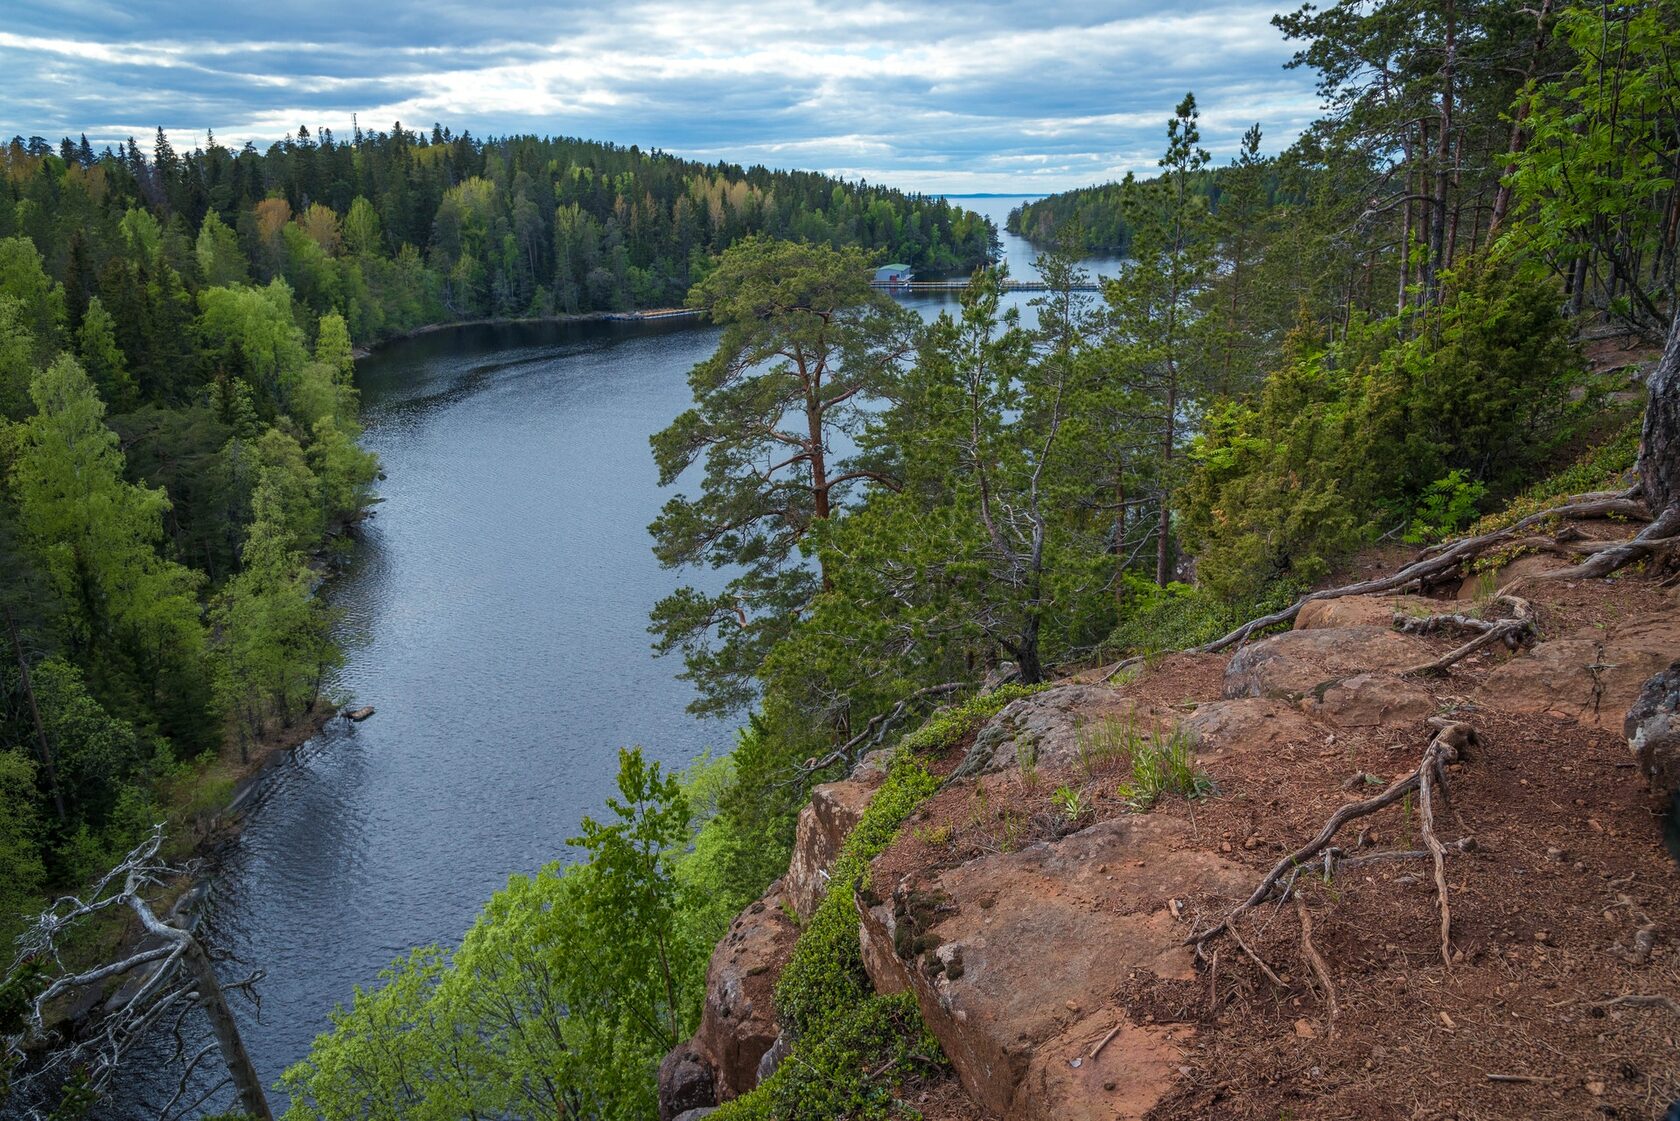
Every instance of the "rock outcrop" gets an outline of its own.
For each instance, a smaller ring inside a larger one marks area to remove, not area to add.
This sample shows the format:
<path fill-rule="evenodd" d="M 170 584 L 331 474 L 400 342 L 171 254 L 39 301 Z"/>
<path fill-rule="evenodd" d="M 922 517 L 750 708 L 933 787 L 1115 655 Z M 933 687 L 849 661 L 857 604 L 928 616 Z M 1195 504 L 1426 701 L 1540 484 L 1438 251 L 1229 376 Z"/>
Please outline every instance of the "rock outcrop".
<path fill-rule="evenodd" d="M 1071 766 L 1079 760 L 1083 730 L 1104 718 L 1135 722 L 1140 729 L 1152 729 L 1163 722 L 1117 689 L 1099 684 L 1063 685 L 1010 702 L 981 728 L 958 772 L 959 777 L 985 774 L 1025 765 L 1051 770 Z"/>
<path fill-rule="evenodd" d="M 1364 595 L 1310 601 L 1303 605 L 1294 622 L 1294 630 L 1325 629 L 1352 627 L 1390 627 L 1396 614 L 1425 616 L 1441 609 L 1441 604 L 1426 597 L 1411 595 Z"/>
<path fill-rule="evenodd" d="M 1624 724 L 1624 734 L 1643 774 L 1657 792 L 1673 797 L 1680 793 L 1680 659 L 1649 679 L 1628 711 Z"/>
<path fill-rule="evenodd" d="M 776 881 L 766 893 L 738 916 L 714 951 L 708 967 L 706 994 L 699 1027 L 693 1039 L 671 1051 L 660 1067 L 659 1100 L 662 1120 L 685 1110 L 731 1099 L 757 1086 L 760 1062 L 780 1035 L 773 1007 L 773 988 L 791 954 L 799 929 L 784 909 L 783 881 Z M 694 1100 L 705 1081 L 700 1071 L 709 1074 L 713 1096 L 708 1100 Z"/>
<path fill-rule="evenodd" d="M 1435 711 L 1435 703 L 1427 691 L 1410 681 L 1391 673 L 1359 673 L 1319 688 L 1301 702 L 1305 710 L 1337 727 L 1416 727 Z"/>
<path fill-rule="evenodd" d="M 658 1100 L 660 1121 L 671 1121 L 694 1110 L 714 1105 L 717 1100 L 714 1076 L 710 1062 L 692 1045 L 686 1043 L 672 1050 L 661 1063 L 658 1072 Z"/>
<path fill-rule="evenodd" d="M 1667 667 L 1680 649 L 1680 617 L 1669 616 L 1601 627 L 1583 628 L 1558 639 L 1537 644 L 1524 657 L 1511 659 L 1489 673 L 1479 692 L 1480 701 L 1513 712 L 1538 712 L 1568 718 L 1589 726 L 1620 730 L 1629 711 L 1648 681 Z"/>
<path fill-rule="evenodd" d="M 846 836 L 858 821 L 885 776 L 879 768 L 860 768 L 852 778 L 820 785 L 813 789 L 810 802 L 799 814 L 795 845 L 787 876 L 784 881 L 786 895 L 801 922 L 811 916 L 826 893 L 827 879 Z"/>
<path fill-rule="evenodd" d="M 1244 697 L 1298 697 L 1312 693 L 1324 686 L 1364 673 L 1397 670 L 1429 660 L 1430 646 L 1419 638 L 1394 631 L 1391 624 L 1381 625 L 1297 629 L 1262 640 L 1239 651 L 1230 661 L 1224 681 L 1224 696 L 1229 699 Z"/>
<path fill-rule="evenodd" d="M 1186 826 L 1165 817 L 1141 815 L 1103 821 L 1072 835 L 1013 853 L 986 856 L 925 879 L 895 885 L 886 899 L 862 911 L 865 964 L 878 991 L 913 990 L 926 1020 L 970 1095 L 985 1109 L 1005 1118 L 1064 1121 L 1141 1117 L 1170 1087 L 1189 1027 L 1132 1023 L 1111 998 L 1117 983 L 1141 976 L 1185 980 L 1194 976 L 1192 956 L 1182 944 L 1185 929 L 1171 913 L 1169 900 L 1192 891 L 1238 891 L 1248 878 L 1242 869 L 1206 852 L 1178 849 Z M 1118 1025 L 1120 1031 L 1095 1059 L 1087 1057 L 1093 1042 Z"/>

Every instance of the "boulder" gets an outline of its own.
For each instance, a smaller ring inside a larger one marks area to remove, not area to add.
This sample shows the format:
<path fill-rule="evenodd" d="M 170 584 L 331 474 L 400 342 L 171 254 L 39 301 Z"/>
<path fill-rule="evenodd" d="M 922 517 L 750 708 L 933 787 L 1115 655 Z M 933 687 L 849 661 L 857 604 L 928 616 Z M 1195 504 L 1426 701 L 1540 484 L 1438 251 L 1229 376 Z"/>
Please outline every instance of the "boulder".
<path fill-rule="evenodd" d="M 772 1075 L 791 1050 L 791 1042 L 785 1031 L 778 1035 L 771 1047 L 760 1060 L 757 1072 L 757 1080 L 761 1084 Z"/>
<path fill-rule="evenodd" d="M 1323 735 L 1298 709 L 1284 701 L 1272 698 L 1253 697 L 1207 702 L 1199 705 L 1180 723 L 1181 730 L 1187 734 L 1196 750 L 1205 753 L 1268 751 L 1285 744 L 1309 744 L 1321 740 Z"/>
<path fill-rule="evenodd" d="M 1548 554 L 1524 553 L 1495 570 L 1470 573 L 1461 581 L 1455 597 L 1461 601 L 1472 601 L 1504 590 L 1515 582 L 1565 567 L 1571 562 L 1563 558 Z"/>
<path fill-rule="evenodd" d="M 713 1106 L 699 1107 L 685 1111 L 673 1119 L 673 1121 L 699 1121 L 717 1111 L 717 1107 Z"/>
<path fill-rule="evenodd" d="M 883 780 L 884 771 L 873 767 L 860 767 L 853 778 L 815 786 L 810 801 L 799 814 L 794 848 L 784 883 L 786 894 L 801 922 L 810 917 L 826 893 L 827 880 L 845 837 L 857 822 Z"/>
<path fill-rule="evenodd" d="M 673 1049 L 660 1064 L 658 1075 L 658 1108 L 660 1121 L 673 1121 L 680 1116 L 687 1116 L 694 1110 L 715 1105 L 717 1101 L 712 1067 L 707 1058 L 687 1042 Z"/>
<path fill-rule="evenodd" d="M 1420 726 L 1435 710 L 1436 706 L 1430 694 L 1413 682 L 1389 673 L 1361 673 L 1338 681 L 1303 698 L 1303 710 L 1338 727 L 1401 727 Z"/>
<path fill-rule="evenodd" d="M 1590 726 L 1621 730 L 1629 712 L 1649 680 L 1669 666 L 1680 647 L 1680 616 L 1663 616 L 1604 628 L 1588 627 L 1553 641 L 1537 644 L 1526 655 L 1510 659 L 1487 674 L 1477 698 L 1491 707 L 1514 712 L 1538 712 L 1573 719 Z"/>
<path fill-rule="evenodd" d="M 1362 673 L 1401 669 L 1431 659 L 1430 646 L 1419 638 L 1394 631 L 1391 626 L 1354 626 L 1295 630 L 1261 640 L 1239 651 L 1230 661 L 1224 681 L 1224 695 L 1228 700 L 1243 697 L 1301 697 L 1326 685 Z"/>
<path fill-rule="evenodd" d="M 1073 766 L 1079 759 L 1083 728 L 1105 718 L 1135 721 L 1142 730 L 1157 727 L 1163 722 L 1118 689 L 1092 683 L 1059 686 L 1011 702 L 983 725 L 956 775 L 960 777 L 990 773 L 1024 765 L 1055 770 Z"/>
<path fill-rule="evenodd" d="M 1395 614 L 1428 615 L 1443 610 L 1443 605 L 1438 601 L 1415 595 L 1362 595 L 1310 601 L 1303 605 L 1294 622 L 1294 630 L 1325 629 L 1358 626 L 1391 627 Z"/>
<path fill-rule="evenodd" d="M 756 1087 L 760 1062 L 780 1034 L 773 1007 L 773 989 L 791 954 L 799 929 L 784 909 L 783 881 L 775 882 L 764 897 L 744 910 L 715 949 L 709 964 L 700 1025 L 690 1045 L 709 1062 L 715 1077 L 716 1101 L 726 1101 Z"/>
<path fill-rule="evenodd" d="M 1169 911 L 1169 900 L 1209 891 L 1236 898 L 1251 888 L 1252 873 L 1211 853 L 1181 847 L 1190 827 L 1161 815 L 1134 815 L 1095 824 L 1075 834 L 1013 853 L 991 855 L 892 887 L 889 897 L 871 906 L 860 905 L 865 966 L 878 992 L 910 989 L 968 1093 L 983 1109 L 1008 1120 L 1065 1121 L 1142 1117 L 1170 1089 L 1190 1026 L 1137 1023 L 1111 999 L 1117 984 L 1136 975 L 1188 981 L 1195 976 L 1192 954 L 1181 942 L 1187 929 Z M 1118 1023 L 1122 1029 L 1094 1061 L 1087 1056 L 1092 1045 Z"/>
<path fill-rule="evenodd" d="M 1670 797 L 1680 793 L 1680 659 L 1648 680 L 1630 708 L 1624 722 L 1624 734 L 1642 772 L 1655 790 Z"/>

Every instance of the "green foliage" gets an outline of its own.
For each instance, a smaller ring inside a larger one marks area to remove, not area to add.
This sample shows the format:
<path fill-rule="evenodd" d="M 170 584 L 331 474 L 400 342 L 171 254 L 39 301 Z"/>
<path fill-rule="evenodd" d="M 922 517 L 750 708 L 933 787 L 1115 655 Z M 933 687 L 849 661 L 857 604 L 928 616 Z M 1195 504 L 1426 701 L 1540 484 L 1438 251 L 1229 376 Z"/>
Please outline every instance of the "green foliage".
<path fill-rule="evenodd" d="M 1404 537 L 1408 544 L 1419 544 L 1448 537 L 1476 519 L 1478 505 L 1488 490 L 1484 483 L 1466 480 L 1464 471 L 1455 469 L 1426 488 Z"/>
<path fill-rule="evenodd" d="M 1152 808 L 1165 795 L 1177 795 L 1193 801 L 1214 793 L 1213 781 L 1195 761 L 1190 738 L 1180 729 L 1167 733 L 1152 730 L 1147 736 L 1130 727 L 1126 732 L 1131 776 L 1119 785 L 1117 793 L 1134 811 L 1143 812 Z"/>
<path fill-rule="evenodd" d="M 1351 325 L 1341 341 L 1330 345 L 1305 325 L 1290 340 L 1282 367 L 1269 376 L 1257 404 L 1231 403 L 1211 412 L 1193 450 L 1194 472 L 1179 496 L 1184 541 L 1198 556 L 1197 580 L 1215 594 L 1250 600 L 1278 579 L 1297 588 L 1321 578 L 1336 558 L 1391 529 L 1444 532 L 1467 521 L 1483 496 L 1508 495 L 1556 452 L 1599 407 L 1598 387 L 1583 371 L 1552 285 L 1530 272 L 1484 264 L 1444 278 L 1445 304 L 1426 318 Z"/>
<path fill-rule="evenodd" d="M 292 1098 L 288 1121 L 350 1117 L 448 1121 L 464 1116 L 585 1116 L 632 1121 L 655 1111 L 653 1073 L 668 1046 L 694 1028 L 708 946 L 686 945 L 677 935 L 677 912 L 687 899 L 673 877 L 671 846 L 687 835 L 689 810 L 676 780 L 634 751 L 621 752 L 618 791 L 606 821 L 586 820 L 577 842 L 586 857 L 569 868 L 551 864 L 534 877 L 515 876 L 490 901 L 455 953 L 418 949 L 383 972 L 378 988 L 357 991 L 352 1007 L 334 1012 L 331 1030 L 317 1038 L 308 1058 L 286 1072 L 282 1081 Z"/>
<path fill-rule="evenodd" d="M 1567 63 L 1525 91 L 1520 103 L 1531 138 L 1514 157 L 1512 182 L 1519 201 L 1533 209 L 1533 219 L 1515 228 L 1505 245 L 1506 251 L 1540 255 L 1568 269 L 1597 257 L 1612 279 L 1603 305 L 1610 313 L 1660 337 L 1673 311 L 1663 309 L 1675 296 L 1674 251 L 1660 248 L 1671 238 L 1667 206 L 1652 203 L 1669 195 L 1680 177 L 1680 145 L 1676 145 L 1676 90 L 1680 88 L 1680 20 L 1672 6 L 1627 0 L 1610 0 L 1602 4 L 1569 3 L 1560 6 L 1553 35 L 1567 50 Z M 1657 267 L 1645 270 L 1641 257 L 1654 252 Z"/>
<path fill-rule="evenodd" d="M 1070 822 L 1077 822 L 1088 812 L 1089 808 L 1081 792 L 1070 785 L 1062 784 L 1051 794 L 1051 802 L 1064 816 Z"/>
<path fill-rule="evenodd" d="M 947 1064 L 937 1041 L 924 1025 L 913 993 L 906 992 L 890 996 L 873 995 L 836 1013 L 823 1037 L 797 1049 L 798 1058 L 784 1061 L 773 1076 L 750 1095 L 724 1106 L 718 1116 L 734 1121 L 761 1116 L 782 1121 L 824 1121 L 840 1117 L 869 1121 L 917 1117 L 917 1110 L 895 1096 L 894 1087 L 901 1082 L 938 1075 Z"/>
<path fill-rule="evenodd" d="M 1261 588 L 1255 596 L 1239 599 L 1226 598 L 1202 585 L 1171 583 L 1164 588 L 1130 573 L 1126 576 L 1118 625 L 1103 644 L 1105 650 L 1122 657 L 1141 655 L 1146 656 L 1190 648 L 1220 637 L 1248 620 L 1286 606 L 1294 597 L 1294 588 L 1281 583 Z"/>
<path fill-rule="evenodd" d="M 869 414 L 862 406 L 883 393 L 907 344 L 910 314 L 868 286 L 868 257 L 859 250 L 748 238 L 727 250 L 688 300 L 724 328 L 715 353 L 690 371 L 694 405 L 650 440 L 663 485 L 669 485 L 697 462 L 705 467 L 698 497 L 673 496 L 651 527 L 657 557 L 666 567 L 732 567 L 737 573 L 722 592 L 709 596 L 685 587 L 660 601 L 652 616 L 658 651 L 684 653 L 687 678 L 698 686 L 695 712 L 739 711 L 753 699 L 752 673 L 820 588 L 825 576 L 797 562 L 795 551 L 812 527 L 836 514 L 850 490 L 882 475 L 829 458 L 832 441 L 856 436 Z"/>
<path fill-rule="evenodd" d="M 36 906 L 38 892 L 44 886 L 46 873 L 41 854 L 41 828 L 36 805 L 36 769 L 33 761 L 18 751 L 0 750 L 0 866 L 8 871 L 0 880 L 0 945 L 9 945 L 22 928 L 22 917 Z M 0 1024 L 9 1019 L 0 995 Z"/>

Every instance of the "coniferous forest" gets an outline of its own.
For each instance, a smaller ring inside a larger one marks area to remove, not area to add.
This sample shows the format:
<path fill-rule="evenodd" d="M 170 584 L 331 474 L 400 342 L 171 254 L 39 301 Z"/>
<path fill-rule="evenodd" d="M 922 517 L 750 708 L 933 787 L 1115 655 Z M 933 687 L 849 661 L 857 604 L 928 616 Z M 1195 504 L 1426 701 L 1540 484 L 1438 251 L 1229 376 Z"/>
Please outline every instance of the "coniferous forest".
<path fill-rule="evenodd" d="M 435 129 L 429 136 L 397 127 L 340 141 L 303 130 L 264 151 L 207 146 L 179 155 L 160 131 L 149 155 L 132 142 L 96 154 L 86 141 L 13 140 L 0 154 L 0 400 L 7 484 L 0 510 L 7 657 L 0 660 L 7 753 L 4 792 L 10 874 L 2 888 L 8 930 L 23 900 L 86 880 L 168 814 L 189 822 L 227 797 L 227 770 L 215 758 L 226 742 L 241 763 L 258 741 L 292 735 L 321 707 L 324 682 L 342 657 L 330 612 L 312 593 L 370 499 L 378 464 L 358 448 L 352 348 L 420 326 L 471 318 L 514 318 L 678 304 L 722 249 L 752 233 L 863 248 L 932 269 L 970 269 L 991 251 L 989 224 L 943 201 L 801 173 L 709 166 L 588 141 L 526 137 L 485 142 Z"/>
<path fill-rule="evenodd" d="M 309 715 L 343 655 L 315 587 L 371 497 L 379 465 L 358 447 L 352 348 L 428 323 L 688 304 L 720 329 L 717 351 L 691 371 L 692 405 L 650 441 L 669 500 L 649 532 L 673 585 L 649 620 L 655 649 L 681 661 L 697 713 L 740 720 L 734 750 L 676 775 L 627 748 L 607 810 L 583 819 L 566 857 L 496 894 L 457 947 L 416 949 L 358 991 L 284 1080 L 293 1117 L 653 1116 L 659 1061 L 696 1030 L 713 946 L 784 869 L 810 789 L 897 745 L 886 779 L 834 863 L 831 883 L 867 891 L 866 867 L 941 780 L 922 765 L 1005 705 L 1070 672 L 1195 647 L 1293 602 L 1369 549 L 1428 546 L 1575 492 L 1621 491 L 1638 452 L 1645 388 L 1585 350 L 1603 337 L 1646 350 L 1672 337 L 1680 227 L 1680 16 L 1668 3 L 1344 0 L 1275 17 L 1321 94 L 1323 115 L 1281 152 L 1259 121 L 1216 167 L 1194 94 L 1160 107 L 1159 162 L 1149 173 L 1027 204 L 1009 222 L 1042 249 L 1046 292 L 1011 310 L 987 222 L 944 201 L 808 174 L 708 165 L 586 141 L 411 133 L 299 134 L 268 149 L 93 153 L 85 143 L 13 142 L 0 191 L 0 535 L 9 648 L 1 661 L 0 844 L 16 873 L 0 885 L 7 920 L 106 868 L 161 819 L 182 844 L 241 751 Z M 799 934 L 774 995 L 792 1057 L 716 1118 L 909 1117 L 894 1085 L 944 1063 L 911 998 L 876 995 L 863 969 L 852 890 L 831 889 Z M 934 272 L 973 271 L 959 304 L 926 324 L 867 280 L 883 256 Z M 1092 293 L 1080 253 L 1122 250 L 1128 265 Z M 694 569 L 728 576 L 719 592 L 681 585 Z"/>

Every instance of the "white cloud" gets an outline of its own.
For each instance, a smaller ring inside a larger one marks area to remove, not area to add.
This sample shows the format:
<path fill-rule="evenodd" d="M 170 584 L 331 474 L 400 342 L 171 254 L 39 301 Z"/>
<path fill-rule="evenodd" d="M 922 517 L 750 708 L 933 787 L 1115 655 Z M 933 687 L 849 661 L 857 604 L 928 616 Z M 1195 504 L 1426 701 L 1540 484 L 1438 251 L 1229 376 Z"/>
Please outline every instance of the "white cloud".
<path fill-rule="evenodd" d="M 350 30 L 328 0 L 301 0 L 288 23 L 311 30 L 308 44 L 281 35 L 274 7 L 234 0 L 218 25 L 236 34 L 183 39 L 179 28 L 200 25 L 140 6 L 119 18 L 93 1 L 76 17 L 58 17 L 39 0 L 20 0 L 29 18 L 0 34 L 0 134 L 95 132 L 83 114 L 113 123 L 100 139 L 165 130 L 194 138 L 212 126 L 223 141 L 268 143 L 304 124 L 347 132 L 352 112 L 368 127 L 427 126 L 434 120 L 480 135 L 521 131 L 580 134 L 710 158 L 808 167 L 926 189 L 1056 189 L 1151 166 L 1173 106 L 1188 88 L 1201 91 L 1207 142 L 1224 156 L 1253 119 L 1263 120 L 1270 149 L 1291 141 L 1316 108 L 1307 75 L 1280 69 L 1290 51 L 1269 24 L 1270 4 L 1073 3 L 1052 12 L 1008 4 L 942 5 L 920 0 L 835 6 L 808 0 L 774 4 L 732 0 L 701 6 L 664 0 L 637 0 L 608 9 L 556 5 L 533 12 L 503 0 L 470 6 L 374 4 Z"/>

